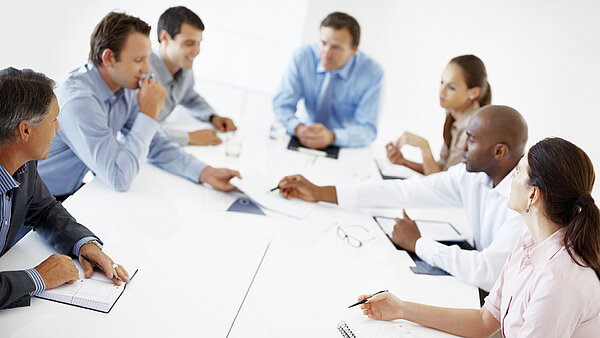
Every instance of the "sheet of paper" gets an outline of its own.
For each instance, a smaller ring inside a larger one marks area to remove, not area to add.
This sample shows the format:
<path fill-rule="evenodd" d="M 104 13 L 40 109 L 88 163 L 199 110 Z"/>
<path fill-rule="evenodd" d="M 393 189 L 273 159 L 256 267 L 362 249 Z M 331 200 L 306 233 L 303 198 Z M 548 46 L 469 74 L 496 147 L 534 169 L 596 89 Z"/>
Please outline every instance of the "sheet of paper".
<path fill-rule="evenodd" d="M 409 324 L 388 322 L 384 322 L 369 320 L 371 321 L 363 321 L 359 322 L 349 321 L 341 321 L 338 325 L 338 329 L 343 337 L 352 337 L 367 338 L 371 337 L 384 338 L 411 338 L 416 337 L 413 329 Z"/>
<path fill-rule="evenodd" d="M 235 186 L 246 194 L 255 202 L 267 209 L 277 212 L 299 219 L 306 217 L 315 206 L 315 204 L 294 198 L 289 200 L 283 197 L 278 190 L 271 192 L 270 190 L 277 185 L 278 181 L 271 182 L 263 175 L 255 171 L 248 170 L 241 173 L 243 178 L 241 180 L 235 177 L 229 182 Z"/>
<path fill-rule="evenodd" d="M 428 238 L 438 241 L 455 241 L 459 242 L 467 239 L 459 233 L 450 223 L 446 222 L 422 220 L 415 220 L 416 223 L 422 236 Z M 388 235 L 391 237 L 395 223 L 394 218 L 382 217 L 377 217 L 377 221 Z"/>
<path fill-rule="evenodd" d="M 401 165 L 392 164 L 388 159 L 383 159 L 379 158 L 375 160 L 380 172 L 383 176 L 390 177 L 405 178 L 409 178 L 415 176 L 421 176 L 423 175 L 405 166 Z"/>

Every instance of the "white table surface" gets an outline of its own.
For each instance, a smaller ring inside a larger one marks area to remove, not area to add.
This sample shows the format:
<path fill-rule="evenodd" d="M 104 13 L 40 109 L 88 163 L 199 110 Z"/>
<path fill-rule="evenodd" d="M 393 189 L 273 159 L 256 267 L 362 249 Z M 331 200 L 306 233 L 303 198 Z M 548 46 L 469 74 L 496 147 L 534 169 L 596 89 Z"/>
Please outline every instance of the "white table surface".
<path fill-rule="evenodd" d="M 264 216 L 225 211 L 243 193 L 237 192 L 223 193 L 144 164 L 128 193 L 114 192 L 97 178 L 87 184 L 65 202 L 67 209 L 105 242 L 105 251 L 118 262 L 139 267 L 139 271 L 111 312 L 106 314 L 34 298 L 30 307 L 7 310 L 0 312 L 0 337 L 125 337 L 196 337 L 337 337 L 336 324 L 344 319 L 369 323 L 357 309 L 346 309 L 361 294 L 386 289 L 405 299 L 436 305 L 479 308 L 478 290 L 450 276 L 425 276 L 413 274 L 408 267 L 414 264 L 405 252 L 396 250 L 370 217 L 377 214 L 399 215 L 401 210 L 348 210 L 324 203 L 320 204 L 302 221 L 271 212 Z M 239 136 L 244 140 L 241 156 L 236 158 L 225 157 L 225 144 L 211 147 L 186 147 L 187 151 L 215 166 L 255 169 L 273 178 L 274 185 L 283 175 L 301 173 L 318 184 L 336 184 L 380 179 L 369 148 L 342 149 L 338 161 L 286 150 L 287 138 L 273 141 L 264 135 L 245 137 L 242 129 Z M 0 259 L 0 270 L 25 269 L 36 265 L 53 252 L 35 233 L 30 233 Z M 463 232 L 467 229 L 463 212 L 458 209 L 407 210 L 412 217 L 450 220 Z M 368 228 L 367 237 L 375 237 L 359 249 L 351 247 L 336 235 L 337 226 L 358 225 Z M 446 334 L 412 324 L 418 336 L 442 336 Z"/>

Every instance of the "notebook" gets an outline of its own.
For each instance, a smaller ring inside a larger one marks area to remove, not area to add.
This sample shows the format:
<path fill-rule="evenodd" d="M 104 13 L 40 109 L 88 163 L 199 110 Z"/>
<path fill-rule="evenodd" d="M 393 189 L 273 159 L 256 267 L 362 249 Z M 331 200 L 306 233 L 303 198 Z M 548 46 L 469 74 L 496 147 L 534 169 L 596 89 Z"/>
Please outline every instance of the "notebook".
<path fill-rule="evenodd" d="M 338 323 L 337 328 L 342 337 L 349 338 L 377 337 L 378 338 L 398 338 L 402 337 L 411 338 L 416 336 L 411 326 L 405 324 L 386 322 L 378 322 L 374 321 L 368 324 L 358 324 L 354 323 L 350 324 L 344 321 Z"/>
<path fill-rule="evenodd" d="M 329 157 L 327 158 L 337 159 L 339 155 L 340 147 L 332 145 L 322 149 L 313 149 L 302 146 L 299 140 L 296 136 L 292 136 L 289 143 L 287 147 L 288 149 L 306 153 L 318 156 Z"/>
<path fill-rule="evenodd" d="M 51 290 L 47 290 L 35 296 L 39 298 L 58 302 L 89 309 L 105 313 L 109 313 L 125 289 L 127 283 L 123 283 L 119 286 L 114 285 L 113 281 L 106 277 L 103 272 L 95 270 L 93 274 L 90 278 L 85 278 L 83 269 L 78 260 L 73 260 L 79 271 L 79 279 L 71 284 L 64 284 Z M 131 280 L 137 272 L 137 269 L 128 269 Z"/>
<path fill-rule="evenodd" d="M 375 161 L 381 176 L 383 180 L 392 179 L 404 179 L 409 178 L 415 176 L 422 176 L 422 174 L 407 167 L 402 165 L 397 165 L 390 162 L 389 160 L 379 158 L 374 160 Z"/>

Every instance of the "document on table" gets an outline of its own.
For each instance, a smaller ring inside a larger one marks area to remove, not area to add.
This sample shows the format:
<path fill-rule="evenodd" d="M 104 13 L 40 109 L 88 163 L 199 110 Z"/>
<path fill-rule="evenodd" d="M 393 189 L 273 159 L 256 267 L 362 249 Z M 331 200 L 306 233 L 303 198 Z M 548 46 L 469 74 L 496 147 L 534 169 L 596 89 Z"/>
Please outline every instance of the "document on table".
<path fill-rule="evenodd" d="M 422 236 L 428 238 L 438 241 L 446 241 L 459 242 L 466 241 L 466 238 L 459 233 L 449 222 L 425 220 L 414 220 Z M 395 222 L 394 218 L 378 216 L 374 216 L 375 219 L 385 233 L 391 238 Z"/>
<path fill-rule="evenodd" d="M 306 217 L 312 210 L 316 204 L 294 198 L 289 200 L 283 197 L 278 190 L 272 192 L 269 190 L 277 185 L 278 181 L 271 182 L 261 174 L 255 171 L 244 171 L 242 174 L 243 180 L 236 177 L 231 179 L 230 183 L 248 195 L 254 201 L 265 208 L 280 213 L 299 219 Z"/>
<path fill-rule="evenodd" d="M 337 327 L 342 337 L 346 337 L 367 338 L 371 337 L 384 338 L 396 338 L 403 337 L 410 338 L 415 337 L 414 331 L 410 325 L 397 323 L 372 321 L 369 323 L 351 323 L 344 321 L 339 322 Z"/>
<path fill-rule="evenodd" d="M 83 269 L 78 260 L 72 260 L 79 271 L 79 279 L 71 284 L 65 284 L 53 289 L 44 291 L 36 296 L 36 297 L 76 306 L 90 309 L 106 313 L 110 311 L 125 289 L 127 283 L 123 282 L 120 286 L 116 286 L 103 272 L 96 270 L 90 278 L 85 278 Z M 137 269 L 128 269 L 131 279 L 137 273 Z"/>
<path fill-rule="evenodd" d="M 422 174 L 407 167 L 402 165 L 397 165 L 392 163 L 387 159 L 383 159 L 379 158 L 374 160 L 383 179 L 404 179 L 409 178 L 415 176 L 422 176 Z"/>

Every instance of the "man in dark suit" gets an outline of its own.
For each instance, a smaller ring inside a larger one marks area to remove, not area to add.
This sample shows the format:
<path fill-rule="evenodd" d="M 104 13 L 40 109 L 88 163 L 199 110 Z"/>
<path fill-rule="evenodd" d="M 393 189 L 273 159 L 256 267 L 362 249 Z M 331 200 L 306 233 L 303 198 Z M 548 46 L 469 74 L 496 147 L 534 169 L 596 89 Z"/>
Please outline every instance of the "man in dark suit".
<path fill-rule="evenodd" d="M 112 259 L 102 252 L 102 242 L 89 230 L 77 222 L 49 192 L 37 171 L 37 161 L 47 158 L 51 141 L 59 128 L 57 118 L 59 109 L 57 100 L 53 92 L 54 82 L 42 74 L 31 71 L 8 68 L 0 71 L 0 257 L 9 249 L 21 227 L 30 227 L 41 235 L 59 254 L 53 254 L 33 269 L 0 272 L 0 309 L 29 305 L 30 296 L 66 283 L 72 283 L 78 279 L 78 271 L 69 254 L 78 257 L 87 278 L 93 274 L 93 266 L 81 256 L 84 255 L 101 265 L 107 276 L 112 279 L 114 273 L 126 282 L 130 278 L 123 267 L 113 263 Z M 120 280 L 113 279 L 114 284 L 120 285 Z"/>

